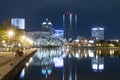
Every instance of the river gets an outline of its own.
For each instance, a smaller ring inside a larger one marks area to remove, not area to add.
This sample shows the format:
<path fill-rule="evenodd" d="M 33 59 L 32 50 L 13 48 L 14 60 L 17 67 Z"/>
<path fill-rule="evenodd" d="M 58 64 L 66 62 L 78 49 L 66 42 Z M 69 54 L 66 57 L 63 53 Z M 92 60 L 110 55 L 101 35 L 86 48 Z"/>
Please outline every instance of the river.
<path fill-rule="evenodd" d="M 39 48 L 33 57 L 31 57 L 29 61 L 26 63 L 26 67 L 22 70 L 20 76 L 19 75 L 19 80 L 120 80 L 120 50 L 112 49 L 85 49 L 61 48 Z"/>

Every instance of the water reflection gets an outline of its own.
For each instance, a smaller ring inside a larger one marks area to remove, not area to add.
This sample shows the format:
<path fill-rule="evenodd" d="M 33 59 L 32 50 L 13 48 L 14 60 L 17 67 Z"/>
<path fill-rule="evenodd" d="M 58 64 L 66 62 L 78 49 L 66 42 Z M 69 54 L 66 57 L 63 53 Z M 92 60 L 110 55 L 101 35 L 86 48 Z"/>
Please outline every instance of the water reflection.
<path fill-rule="evenodd" d="M 95 57 L 91 58 L 92 60 L 91 59 L 92 67 L 93 71 L 96 72 L 100 72 L 104 70 L 104 58 L 97 55 Z"/>
<path fill-rule="evenodd" d="M 89 77 L 88 78 L 86 78 L 88 80 L 90 76 L 91 77 L 90 79 L 96 80 L 98 79 L 94 79 L 93 76 L 97 76 L 92 74 L 95 72 L 97 72 L 96 74 L 99 75 L 98 73 L 106 74 L 104 70 L 104 69 L 109 68 L 105 66 L 105 64 L 109 63 L 109 61 L 106 63 L 105 62 L 106 59 L 112 60 L 110 59 L 113 58 L 115 59 L 120 56 L 120 51 L 116 49 L 74 49 L 70 48 L 66 49 L 62 48 L 48 48 L 50 49 L 45 48 L 42 48 L 38 49 L 34 56 L 30 58 L 30 59 L 26 64 L 26 68 L 23 69 L 19 78 L 19 80 L 52 80 L 50 79 L 59 80 L 76 80 L 85 79 L 84 76 L 82 75 L 84 74 Z M 100 79 L 104 80 L 106 79 L 102 78 Z M 120 68 L 120 65 L 116 65 L 119 66 Z M 111 66 L 113 65 L 108 65 Z M 111 80 L 113 79 L 108 79 Z M 119 68 L 118 70 L 120 70 Z"/>
<path fill-rule="evenodd" d="M 25 75 L 25 68 L 21 71 L 20 78 L 23 79 Z"/>

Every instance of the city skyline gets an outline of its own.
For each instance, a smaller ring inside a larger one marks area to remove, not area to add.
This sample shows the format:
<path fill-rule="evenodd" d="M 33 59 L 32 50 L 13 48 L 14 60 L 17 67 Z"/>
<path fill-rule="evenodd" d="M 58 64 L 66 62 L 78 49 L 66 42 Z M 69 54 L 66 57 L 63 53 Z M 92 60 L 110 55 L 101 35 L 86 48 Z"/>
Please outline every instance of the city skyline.
<path fill-rule="evenodd" d="M 120 25 L 119 23 L 120 19 L 120 4 L 119 6 L 120 1 L 118 0 L 111 0 L 107 1 L 103 0 L 91 0 L 93 1 L 83 0 L 80 1 L 76 0 L 65 0 L 67 1 L 61 0 L 60 1 L 58 0 L 49 1 L 43 0 L 45 1 L 39 0 L 35 0 L 37 1 L 32 0 L 26 1 L 22 0 L 18 1 L 14 0 L 6 1 L 8 0 L 1 0 L 0 3 L 0 12 L 1 10 L 0 17 L 0 24 L 2 24 L 2 22 L 8 19 L 15 18 L 25 18 L 26 22 L 26 30 L 28 31 L 32 31 L 39 30 L 41 26 L 41 24 L 47 17 L 53 24 L 54 28 L 60 29 L 64 27 L 63 26 L 62 15 L 66 12 L 71 11 L 69 12 L 73 12 L 78 15 L 78 28 L 77 35 L 83 36 L 90 37 L 91 33 L 91 28 L 96 25 L 101 25 L 104 27 L 105 31 L 105 39 L 118 38 L 120 39 L 120 31 L 119 33 Z"/>

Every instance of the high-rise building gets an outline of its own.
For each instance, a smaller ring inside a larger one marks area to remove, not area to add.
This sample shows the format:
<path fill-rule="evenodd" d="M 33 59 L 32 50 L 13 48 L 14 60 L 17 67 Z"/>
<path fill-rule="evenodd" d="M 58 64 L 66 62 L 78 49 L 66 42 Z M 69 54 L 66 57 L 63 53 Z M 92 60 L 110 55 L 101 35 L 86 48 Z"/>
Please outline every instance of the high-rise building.
<path fill-rule="evenodd" d="M 25 29 L 25 19 L 23 18 L 12 18 L 11 20 L 11 24 L 14 26 L 19 28 L 20 29 Z"/>
<path fill-rule="evenodd" d="M 92 28 L 91 35 L 92 38 L 96 38 L 96 40 L 104 40 L 104 28 L 98 27 L 94 27 L 96 28 Z"/>
<path fill-rule="evenodd" d="M 64 38 L 66 38 L 66 40 L 71 40 L 69 39 L 74 40 L 76 39 L 76 35 L 77 21 L 77 15 L 73 13 L 69 12 L 68 12 L 64 14 L 63 15 L 63 19 L 64 33 Z"/>

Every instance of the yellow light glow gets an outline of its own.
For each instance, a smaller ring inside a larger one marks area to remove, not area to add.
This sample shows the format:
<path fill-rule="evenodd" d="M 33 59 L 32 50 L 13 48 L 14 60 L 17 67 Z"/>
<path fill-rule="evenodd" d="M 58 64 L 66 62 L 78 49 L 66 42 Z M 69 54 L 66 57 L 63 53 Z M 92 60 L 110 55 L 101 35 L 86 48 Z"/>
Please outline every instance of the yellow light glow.
<path fill-rule="evenodd" d="M 23 36 L 22 35 L 22 39 L 25 39 L 27 37 Z"/>
<path fill-rule="evenodd" d="M 13 31 L 9 31 L 8 34 L 9 36 L 13 36 L 14 34 L 14 32 Z"/>

